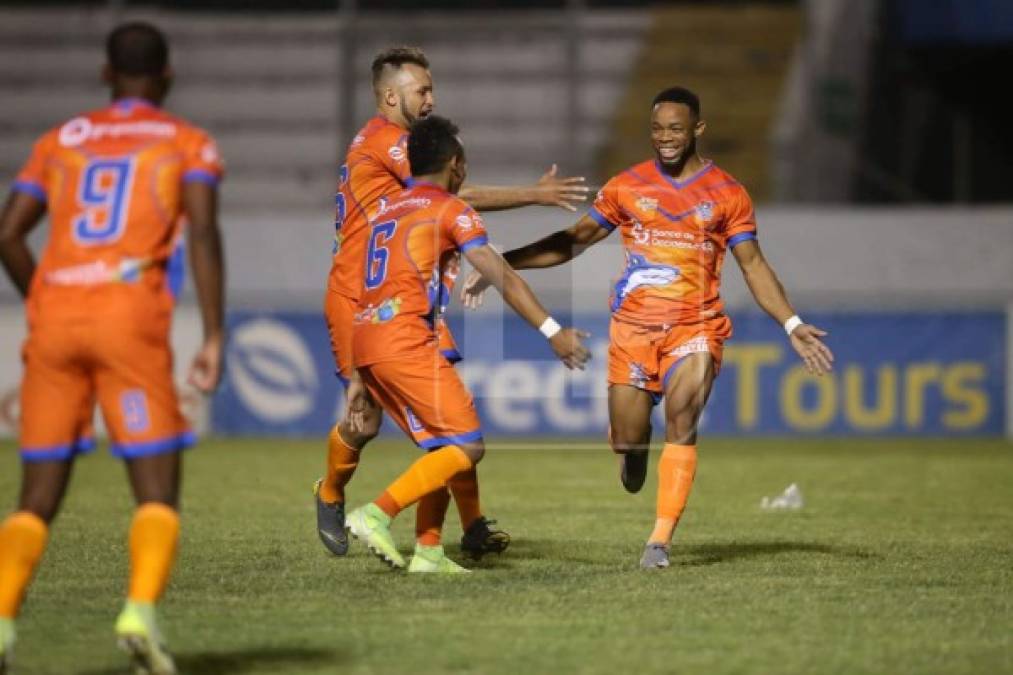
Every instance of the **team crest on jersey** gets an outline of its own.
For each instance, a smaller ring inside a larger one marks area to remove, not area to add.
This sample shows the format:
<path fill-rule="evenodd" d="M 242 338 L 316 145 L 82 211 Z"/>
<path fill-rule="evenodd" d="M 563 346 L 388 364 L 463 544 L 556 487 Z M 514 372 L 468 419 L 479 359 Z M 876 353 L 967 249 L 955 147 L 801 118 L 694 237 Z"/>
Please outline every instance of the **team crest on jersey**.
<path fill-rule="evenodd" d="M 704 201 L 697 204 L 695 211 L 697 218 L 701 224 L 709 224 L 713 217 L 714 207 L 714 203 L 710 201 Z"/>
<path fill-rule="evenodd" d="M 391 146 L 388 151 L 389 156 L 395 161 L 400 162 L 405 160 L 405 152 L 401 147 L 397 146 Z"/>
<path fill-rule="evenodd" d="M 651 212 L 656 210 L 658 206 L 658 200 L 653 198 L 645 197 L 641 197 L 636 201 L 636 205 L 639 210 L 646 212 Z"/>

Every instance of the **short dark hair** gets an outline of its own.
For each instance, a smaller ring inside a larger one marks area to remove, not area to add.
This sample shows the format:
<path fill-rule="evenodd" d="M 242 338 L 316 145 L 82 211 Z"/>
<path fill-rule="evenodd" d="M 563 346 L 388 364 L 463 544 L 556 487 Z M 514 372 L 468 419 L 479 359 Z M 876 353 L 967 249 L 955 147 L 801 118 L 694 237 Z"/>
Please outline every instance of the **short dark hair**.
<path fill-rule="evenodd" d="M 453 122 L 446 118 L 435 115 L 430 115 L 413 123 L 410 130 L 407 146 L 411 173 L 416 176 L 434 174 L 442 170 L 453 157 L 463 155 L 463 147 L 457 136 L 459 129 Z"/>
<path fill-rule="evenodd" d="M 114 72 L 130 76 L 159 76 L 164 72 L 168 64 L 168 43 L 164 34 L 153 25 L 143 22 L 130 22 L 118 26 L 109 33 L 106 43 L 107 60 Z"/>
<path fill-rule="evenodd" d="M 389 66 L 398 69 L 407 64 L 414 64 L 426 69 L 429 69 L 429 62 L 423 51 L 419 48 L 410 46 L 397 46 L 385 50 L 376 55 L 372 63 L 372 83 L 375 88 L 382 78 L 385 67 Z"/>
<path fill-rule="evenodd" d="M 667 102 L 683 104 L 689 108 L 695 117 L 699 119 L 701 110 L 699 97 L 687 88 L 675 86 L 664 90 L 657 94 L 652 103 L 652 109 L 659 103 Z"/>

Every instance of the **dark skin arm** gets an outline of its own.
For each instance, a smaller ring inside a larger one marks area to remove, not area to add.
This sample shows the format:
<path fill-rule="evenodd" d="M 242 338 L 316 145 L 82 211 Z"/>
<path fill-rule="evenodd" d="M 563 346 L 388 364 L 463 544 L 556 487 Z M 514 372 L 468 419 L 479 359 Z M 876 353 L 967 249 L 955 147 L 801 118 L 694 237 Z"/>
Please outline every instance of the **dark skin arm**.
<path fill-rule="evenodd" d="M 183 204 L 189 223 L 188 238 L 190 262 L 202 319 L 204 334 L 204 342 L 191 364 L 188 382 L 202 392 L 209 393 L 215 389 L 221 376 L 221 365 L 224 342 L 224 271 L 221 236 L 217 220 L 217 187 L 201 182 L 192 182 L 184 184 L 183 195 Z"/>
<path fill-rule="evenodd" d="M 13 191 L 8 198 L 0 218 L 0 260 L 8 276 L 23 298 L 27 296 L 36 265 L 34 257 L 27 244 L 28 235 L 41 221 L 46 209 L 46 204 L 33 196 L 19 191 Z"/>
<path fill-rule="evenodd" d="M 503 257 L 512 269 L 528 269 L 552 267 L 568 262 L 590 247 L 609 236 L 609 231 L 602 227 L 590 216 L 585 215 L 571 227 L 551 234 L 531 244 L 507 252 Z M 495 282 L 475 269 L 462 284 L 461 299 L 465 307 L 474 309 L 481 305 L 484 291 Z"/>
<path fill-rule="evenodd" d="M 764 257 L 757 241 L 753 240 L 740 243 L 731 250 L 743 273 L 746 282 L 757 304 L 776 321 L 781 324 L 796 313 L 788 301 L 785 290 L 771 267 Z M 794 329 L 789 338 L 793 347 L 802 359 L 808 371 L 813 374 L 821 375 L 832 370 L 833 354 L 820 338 L 827 336 L 827 332 L 809 324 L 801 324 Z"/>

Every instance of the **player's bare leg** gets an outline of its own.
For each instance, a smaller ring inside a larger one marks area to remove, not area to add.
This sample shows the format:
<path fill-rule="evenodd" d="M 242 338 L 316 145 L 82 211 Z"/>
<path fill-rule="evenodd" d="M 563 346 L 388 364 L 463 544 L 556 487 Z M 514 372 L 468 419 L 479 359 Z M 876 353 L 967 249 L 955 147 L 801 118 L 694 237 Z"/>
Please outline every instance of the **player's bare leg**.
<path fill-rule="evenodd" d="M 14 623 L 32 576 L 41 559 L 48 535 L 48 525 L 57 514 L 72 473 L 73 459 L 61 461 L 23 462 L 23 475 L 18 509 L 0 524 L 0 673 L 5 673 L 10 666 L 16 634 Z"/>
<path fill-rule="evenodd" d="M 174 561 L 179 535 L 178 503 L 182 464 L 181 454 L 176 451 L 148 456 L 127 459 L 127 469 L 137 508 L 130 528 L 129 543 L 131 561 L 128 599 L 116 622 L 116 631 L 120 646 L 131 655 L 136 672 L 157 675 L 170 675 L 177 672 L 157 624 L 155 606 L 165 589 Z"/>
<path fill-rule="evenodd" d="M 382 410 L 366 391 L 362 410 L 356 412 L 357 418 L 354 425 L 346 417 L 332 429 L 329 439 L 328 448 L 327 475 L 316 483 L 314 490 L 316 503 L 318 536 L 326 549 L 334 555 L 344 556 L 348 549 L 348 540 L 345 528 L 345 501 L 344 488 L 351 479 L 357 467 L 361 451 L 379 432 L 382 420 Z"/>
<path fill-rule="evenodd" d="M 629 385 L 615 384 L 609 386 L 608 395 L 610 425 L 609 434 L 609 442 L 613 450 L 619 457 L 621 482 L 626 490 L 631 493 L 637 493 L 643 486 L 646 476 L 651 435 L 651 415 L 654 405 L 651 393 Z"/>
<path fill-rule="evenodd" d="M 684 357 L 675 367 L 675 371 L 670 375 L 665 393 L 666 443 L 658 468 L 659 478 L 656 522 L 641 559 L 641 567 L 645 569 L 665 568 L 669 565 L 668 548 L 672 535 L 687 502 L 695 474 L 697 459 L 696 447 L 697 425 L 711 390 L 715 375 L 713 359 L 709 353 L 696 353 Z"/>

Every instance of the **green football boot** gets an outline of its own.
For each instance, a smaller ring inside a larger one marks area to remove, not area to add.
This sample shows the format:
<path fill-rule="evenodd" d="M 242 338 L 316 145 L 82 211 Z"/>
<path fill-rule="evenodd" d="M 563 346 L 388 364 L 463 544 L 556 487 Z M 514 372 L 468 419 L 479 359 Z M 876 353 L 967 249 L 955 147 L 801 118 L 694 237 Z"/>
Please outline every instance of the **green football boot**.
<path fill-rule="evenodd" d="M 404 568 L 406 563 L 403 557 L 398 551 L 389 530 L 391 518 L 372 502 L 350 512 L 346 519 L 346 528 L 353 537 L 362 541 L 371 552 L 392 568 Z"/>
<path fill-rule="evenodd" d="M 128 600 L 116 621 L 115 630 L 120 648 L 131 656 L 135 675 L 173 675 L 177 673 L 174 662 L 166 647 L 164 640 L 157 626 L 154 604 L 148 603 L 134 602 Z"/>
<path fill-rule="evenodd" d="M 408 569 L 409 573 L 465 574 L 471 573 L 471 571 L 456 563 L 447 557 L 442 546 L 425 546 L 417 544 Z"/>

